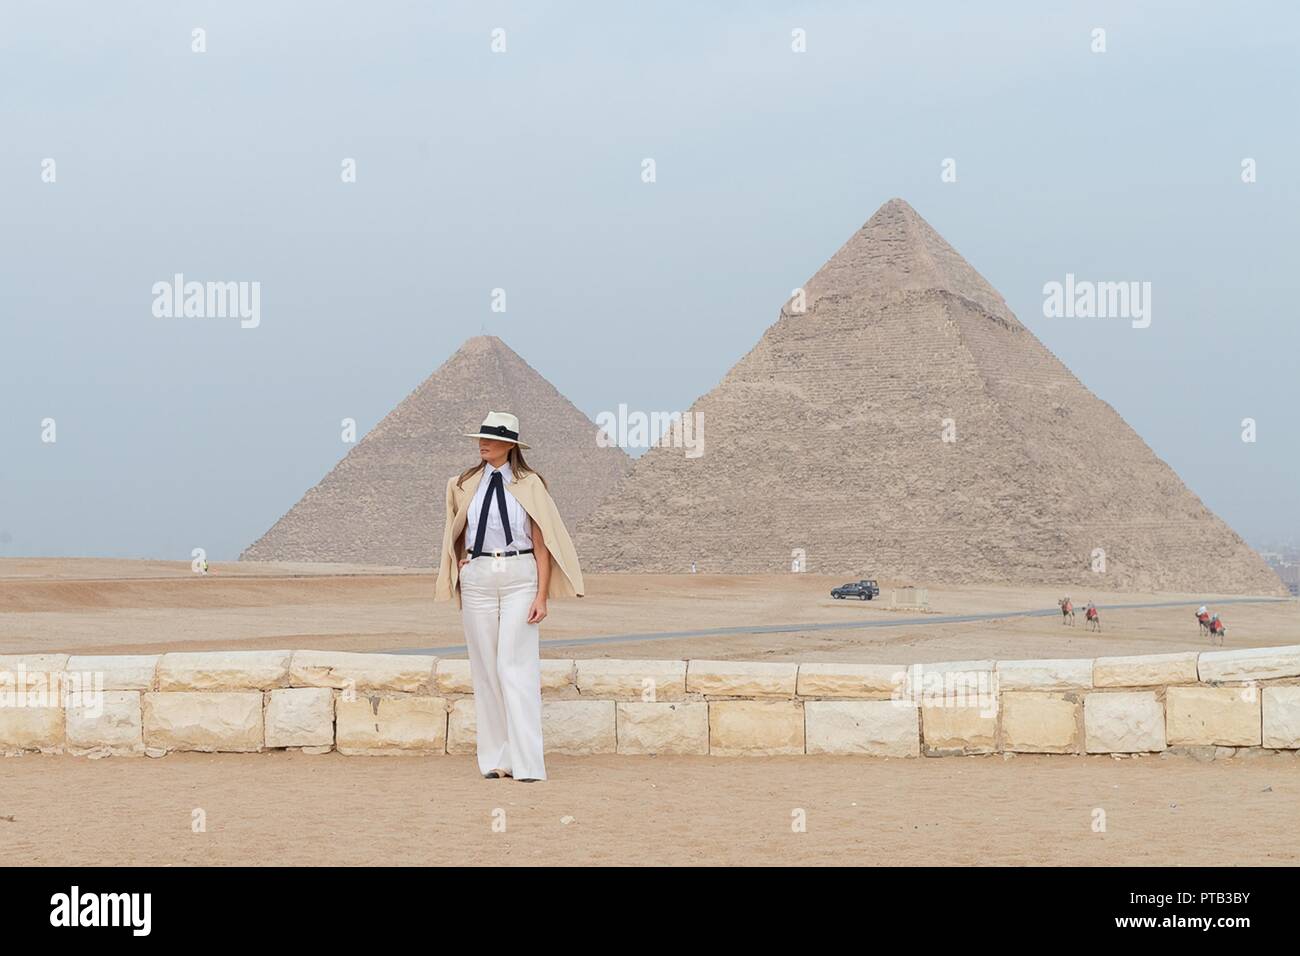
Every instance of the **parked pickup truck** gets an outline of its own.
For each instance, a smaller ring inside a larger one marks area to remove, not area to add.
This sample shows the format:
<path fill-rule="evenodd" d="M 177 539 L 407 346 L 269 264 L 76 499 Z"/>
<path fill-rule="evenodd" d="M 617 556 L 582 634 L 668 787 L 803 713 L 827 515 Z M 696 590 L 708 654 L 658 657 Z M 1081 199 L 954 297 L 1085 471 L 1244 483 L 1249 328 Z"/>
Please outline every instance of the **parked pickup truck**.
<path fill-rule="evenodd" d="M 870 600 L 880 594 L 880 590 L 875 580 L 860 580 L 862 581 L 848 583 L 832 589 L 831 596 L 836 599 L 856 598 L 862 600 Z"/>

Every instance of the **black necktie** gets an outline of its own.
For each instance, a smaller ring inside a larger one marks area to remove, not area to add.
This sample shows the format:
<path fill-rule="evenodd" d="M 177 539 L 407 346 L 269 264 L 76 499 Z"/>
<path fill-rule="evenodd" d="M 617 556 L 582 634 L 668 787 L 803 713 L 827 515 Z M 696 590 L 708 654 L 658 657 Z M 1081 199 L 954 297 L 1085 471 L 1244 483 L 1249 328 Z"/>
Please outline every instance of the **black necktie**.
<path fill-rule="evenodd" d="M 491 475 L 487 493 L 482 503 L 477 528 L 474 546 L 471 553 L 471 557 L 477 557 L 483 553 L 482 549 L 490 508 L 495 496 L 505 533 L 506 545 L 509 546 L 512 541 L 512 536 L 503 487 L 503 479 L 501 471 L 496 471 Z"/>

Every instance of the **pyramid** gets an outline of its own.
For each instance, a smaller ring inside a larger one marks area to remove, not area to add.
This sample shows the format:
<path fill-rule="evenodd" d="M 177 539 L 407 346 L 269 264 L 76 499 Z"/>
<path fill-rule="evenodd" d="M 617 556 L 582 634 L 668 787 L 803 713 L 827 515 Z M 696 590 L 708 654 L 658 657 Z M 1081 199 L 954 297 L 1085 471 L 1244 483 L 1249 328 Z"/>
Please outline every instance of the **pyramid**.
<path fill-rule="evenodd" d="M 593 571 L 677 571 L 744 573 L 787 571 L 801 554 L 805 571 L 918 583 L 1030 583 L 1115 589 L 1280 593 L 1280 582 L 1259 556 L 1199 501 L 1112 408 L 1092 394 L 1012 313 L 1001 296 L 906 203 L 896 198 L 880 208 L 805 285 L 805 312 L 792 299 L 758 342 L 686 415 L 703 421 L 703 454 L 696 455 L 670 439 L 647 450 L 614 493 L 578 528 L 576 549 Z"/>
<path fill-rule="evenodd" d="M 443 533 L 446 481 L 478 461 L 475 441 L 463 435 L 477 430 L 488 410 L 509 411 L 519 416 L 526 462 L 545 478 L 567 527 L 573 529 L 625 474 L 631 461 L 621 448 L 597 446 L 597 426 L 497 336 L 473 337 L 375 426 L 328 474 L 240 556 L 241 560 L 331 562 L 422 567 L 436 565 Z"/>

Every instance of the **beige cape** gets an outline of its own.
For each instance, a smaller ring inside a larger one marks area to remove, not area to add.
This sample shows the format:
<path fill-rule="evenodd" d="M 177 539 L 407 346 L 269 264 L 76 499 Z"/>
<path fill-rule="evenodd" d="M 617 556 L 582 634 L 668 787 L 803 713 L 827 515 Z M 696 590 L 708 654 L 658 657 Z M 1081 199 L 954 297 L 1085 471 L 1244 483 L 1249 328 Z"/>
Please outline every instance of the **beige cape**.
<path fill-rule="evenodd" d="M 536 473 L 530 472 L 503 485 L 536 523 L 552 560 L 552 570 L 547 594 L 547 598 L 584 596 L 584 585 L 576 552 L 571 538 L 549 493 Z M 462 487 L 456 487 L 456 475 L 449 479 L 446 492 L 446 517 L 434 601 L 450 600 L 454 594 L 459 608 L 462 604 L 459 583 L 459 559 L 465 552 L 463 533 L 467 518 L 468 507 L 486 473 L 486 467 L 476 475 L 466 479 Z"/>

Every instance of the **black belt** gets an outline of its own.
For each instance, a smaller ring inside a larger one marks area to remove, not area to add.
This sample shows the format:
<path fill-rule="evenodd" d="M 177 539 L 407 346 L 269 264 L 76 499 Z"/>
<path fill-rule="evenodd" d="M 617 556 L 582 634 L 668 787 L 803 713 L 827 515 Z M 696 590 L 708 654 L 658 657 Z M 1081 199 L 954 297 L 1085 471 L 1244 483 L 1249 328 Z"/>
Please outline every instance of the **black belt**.
<path fill-rule="evenodd" d="M 534 548 L 523 549 L 499 552 L 491 550 L 470 551 L 471 558 L 487 555 L 493 556 L 508 557 L 523 554 L 534 553 Z"/>

